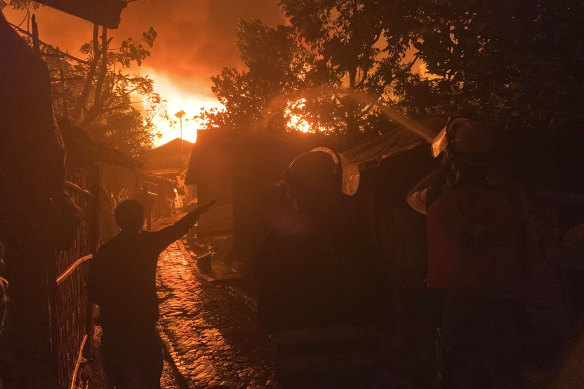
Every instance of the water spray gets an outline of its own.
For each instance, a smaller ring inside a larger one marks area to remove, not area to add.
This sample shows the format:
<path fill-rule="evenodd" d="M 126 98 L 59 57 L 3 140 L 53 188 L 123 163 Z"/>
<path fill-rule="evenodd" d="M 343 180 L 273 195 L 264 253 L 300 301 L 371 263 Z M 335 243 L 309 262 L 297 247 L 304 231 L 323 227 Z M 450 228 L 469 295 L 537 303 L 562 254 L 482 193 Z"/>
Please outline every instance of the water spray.
<path fill-rule="evenodd" d="M 371 104 L 377 107 L 382 114 L 384 116 L 390 120 L 395 121 L 408 130 L 413 132 L 418 135 L 431 145 L 434 141 L 434 134 L 426 127 L 414 120 L 409 119 L 399 113 L 394 109 L 382 104 L 378 99 L 363 92 L 347 88 L 340 88 L 321 86 L 319 87 L 310 88 L 287 94 L 282 94 L 271 100 L 265 109 L 259 125 L 265 127 L 270 117 L 282 107 L 292 101 L 296 101 L 305 98 L 312 98 L 329 95 L 345 95 L 357 102 Z"/>

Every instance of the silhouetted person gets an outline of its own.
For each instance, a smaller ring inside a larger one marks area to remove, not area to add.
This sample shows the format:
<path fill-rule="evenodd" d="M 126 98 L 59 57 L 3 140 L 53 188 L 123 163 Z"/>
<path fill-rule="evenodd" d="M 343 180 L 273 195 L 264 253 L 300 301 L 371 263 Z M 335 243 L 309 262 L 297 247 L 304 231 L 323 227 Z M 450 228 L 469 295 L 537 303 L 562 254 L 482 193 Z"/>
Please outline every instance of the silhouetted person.
<path fill-rule="evenodd" d="M 196 222 L 209 205 L 197 208 L 172 225 L 155 232 L 142 231 L 144 221 L 143 206 L 135 200 L 125 200 L 115 208 L 115 217 L 121 231 L 118 235 L 100 247 L 90 264 L 89 291 L 90 301 L 100 306 L 101 316 L 103 355 L 103 365 L 110 385 L 119 389 L 132 388 L 158 388 L 163 365 L 161 348 L 155 324 L 159 315 L 155 281 L 156 268 L 159 255 L 165 248 L 185 234 Z"/>
<path fill-rule="evenodd" d="M 281 210 L 283 218 L 264 241 L 258 255 L 258 279 L 260 288 L 258 310 L 260 323 L 271 335 L 276 345 L 276 365 L 279 384 L 284 388 L 369 388 L 375 378 L 377 301 L 379 286 L 379 274 L 375 253 L 366 233 L 367 224 L 352 217 L 350 196 L 356 192 L 360 174 L 355 165 L 352 172 L 341 164 L 339 154 L 321 149 L 298 156 L 285 172 L 283 185 L 289 190 L 290 210 Z"/>
<path fill-rule="evenodd" d="M 537 371 L 538 382 L 546 382 L 552 376 L 556 375 L 558 367 L 564 365 L 563 360 L 583 326 L 582 295 L 582 281 L 584 266 L 584 196 L 567 193 L 544 191 L 532 191 L 526 202 L 526 245 L 528 252 L 529 266 L 527 295 L 529 332 L 529 341 L 527 345 L 527 357 L 532 369 Z M 582 387 L 582 378 L 573 378 L 579 383 L 571 387 Z"/>
<path fill-rule="evenodd" d="M 428 260 L 427 287 L 442 292 L 444 296 L 443 320 L 439 337 L 442 387 L 448 389 L 490 388 L 495 389 L 519 389 L 527 387 L 521 369 L 521 333 L 523 322 L 526 283 L 525 254 L 522 248 L 521 208 L 507 188 L 500 185 L 493 178 L 494 157 L 493 140 L 483 123 L 457 118 L 449 123 L 444 134 L 446 161 L 443 181 L 432 179 L 426 181 L 429 186 L 424 189 L 420 187 L 410 196 L 409 203 L 422 212 L 427 212 Z"/>

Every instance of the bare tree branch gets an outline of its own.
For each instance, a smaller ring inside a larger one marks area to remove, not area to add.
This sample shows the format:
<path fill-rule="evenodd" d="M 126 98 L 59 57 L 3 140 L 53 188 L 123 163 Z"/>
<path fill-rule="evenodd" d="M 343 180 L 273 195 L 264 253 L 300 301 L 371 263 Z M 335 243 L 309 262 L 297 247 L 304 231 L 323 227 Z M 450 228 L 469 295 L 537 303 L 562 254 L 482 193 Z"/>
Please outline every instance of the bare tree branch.
<path fill-rule="evenodd" d="M 94 58 L 90 66 L 90 69 L 84 84 L 83 90 L 81 94 L 78 99 L 73 112 L 73 120 L 77 122 L 81 121 L 81 116 L 82 112 L 85 108 L 90 91 L 92 83 L 96 73 L 99 62 L 100 57 L 99 44 L 99 29 L 98 25 L 94 24 L 93 35 L 93 48 Z"/>

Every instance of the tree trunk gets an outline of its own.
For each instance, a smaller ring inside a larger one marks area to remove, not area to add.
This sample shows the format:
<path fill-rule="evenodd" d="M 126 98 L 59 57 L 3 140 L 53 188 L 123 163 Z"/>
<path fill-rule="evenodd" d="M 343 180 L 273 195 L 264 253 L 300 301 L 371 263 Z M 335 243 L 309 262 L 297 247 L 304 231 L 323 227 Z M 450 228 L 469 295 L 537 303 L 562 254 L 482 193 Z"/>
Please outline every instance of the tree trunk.
<path fill-rule="evenodd" d="M 350 145 L 355 145 L 358 141 L 359 136 L 359 132 L 358 121 L 356 116 L 357 110 L 357 103 L 352 96 L 346 96 L 347 106 L 347 131 L 348 141 Z M 356 82 L 356 75 L 357 71 L 355 66 L 349 72 L 349 87 L 352 92 L 355 88 Z"/>
<path fill-rule="evenodd" d="M 77 123 L 81 122 L 82 116 L 82 111 L 86 106 L 90 91 L 96 71 L 98 66 L 101 53 L 99 49 L 99 26 L 94 24 L 93 36 L 93 40 L 94 58 L 92 62 L 86 79 L 84 85 L 83 90 L 77 101 L 73 114 L 73 120 Z"/>
<path fill-rule="evenodd" d="M 104 93 L 103 88 L 107 74 L 108 62 L 108 57 L 107 53 L 109 44 L 108 39 L 107 28 L 103 27 L 101 37 L 101 48 L 100 52 L 101 62 L 99 66 L 99 72 L 97 76 L 96 84 L 94 94 L 93 104 L 85 116 L 80 126 L 83 127 L 95 120 L 103 111 L 103 107 Z"/>

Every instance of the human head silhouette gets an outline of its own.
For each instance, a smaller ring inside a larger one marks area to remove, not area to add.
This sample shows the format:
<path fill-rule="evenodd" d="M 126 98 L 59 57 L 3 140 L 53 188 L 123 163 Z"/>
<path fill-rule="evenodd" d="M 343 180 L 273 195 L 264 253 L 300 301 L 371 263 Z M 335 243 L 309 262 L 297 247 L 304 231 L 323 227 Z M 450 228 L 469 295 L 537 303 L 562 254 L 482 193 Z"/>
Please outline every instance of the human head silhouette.
<path fill-rule="evenodd" d="M 115 220 L 122 231 L 129 232 L 137 232 L 142 228 L 144 221 L 144 208 L 137 200 L 123 200 L 116 208 L 114 212 Z"/>

